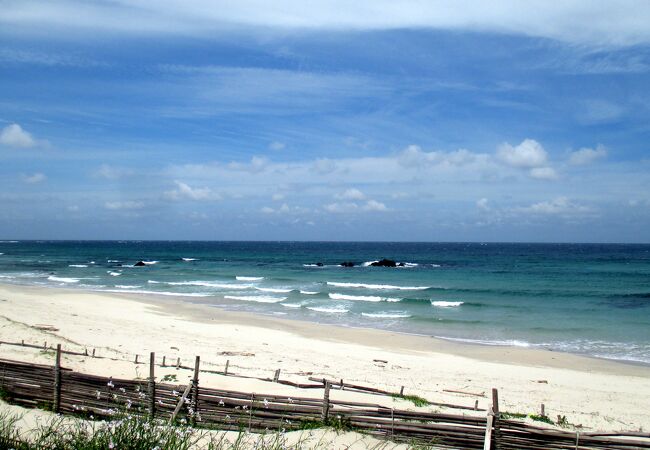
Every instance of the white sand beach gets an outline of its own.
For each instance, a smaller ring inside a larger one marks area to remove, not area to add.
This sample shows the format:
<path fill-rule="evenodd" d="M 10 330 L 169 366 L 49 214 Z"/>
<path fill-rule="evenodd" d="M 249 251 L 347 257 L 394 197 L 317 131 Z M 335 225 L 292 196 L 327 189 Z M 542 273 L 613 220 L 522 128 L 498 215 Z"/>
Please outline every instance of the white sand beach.
<path fill-rule="evenodd" d="M 272 378 L 276 369 L 281 369 L 281 378 L 308 383 L 308 376 L 336 379 L 398 392 L 403 385 L 405 394 L 414 394 L 435 402 L 473 406 L 477 398 L 480 408 L 487 408 L 492 387 L 499 390 L 501 412 L 538 413 L 543 403 L 548 417 L 565 416 L 569 423 L 586 430 L 627 431 L 647 430 L 650 423 L 650 367 L 527 348 L 466 345 L 427 337 L 406 335 L 376 330 L 346 328 L 280 319 L 253 314 L 226 312 L 204 303 L 189 304 L 176 298 L 112 294 L 49 288 L 0 285 L 0 341 L 53 345 L 60 342 L 65 349 L 92 352 L 118 360 L 64 355 L 63 365 L 78 371 L 116 377 L 144 377 L 148 366 L 134 363 L 135 354 L 144 362 L 151 351 L 173 365 L 179 357 L 183 365 L 191 366 L 196 355 L 201 355 L 201 368 L 221 371 L 228 359 L 230 373 Z M 322 390 L 305 390 L 258 380 L 202 373 L 200 385 L 251 392 L 321 397 Z M 28 347 L 0 345 L 0 358 L 52 364 L 52 354 Z M 331 396 L 383 404 L 397 408 L 415 408 L 410 402 L 387 397 L 333 390 Z M 192 375 L 191 370 L 156 367 L 158 377 L 174 374 L 179 382 L 186 382 Z M 460 414 L 464 411 L 439 407 L 428 407 L 433 410 Z M 449 390 L 486 395 L 482 396 L 458 393 Z"/>

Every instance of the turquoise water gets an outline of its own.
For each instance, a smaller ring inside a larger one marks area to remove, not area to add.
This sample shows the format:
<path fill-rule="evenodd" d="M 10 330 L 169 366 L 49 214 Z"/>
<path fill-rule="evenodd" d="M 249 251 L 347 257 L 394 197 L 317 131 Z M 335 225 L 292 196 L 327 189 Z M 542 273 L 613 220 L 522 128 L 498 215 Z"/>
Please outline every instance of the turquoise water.
<path fill-rule="evenodd" d="M 199 302 L 230 310 L 249 311 L 287 318 L 362 327 L 371 327 L 479 343 L 537 347 L 650 364 L 650 245 L 423 243 L 213 242 L 88 242 L 0 241 L 0 283 L 43 285 L 90 290 L 172 295 L 189 302 Z M 405 267 L 389 268 L 367 266 L 371 262 L 385 257 L 405 263 Z M 340 267 L 343 261 L 355 262 L 355 268 Z M 133 265 L 140 260 L 149 263 L 142 268 Z"/>

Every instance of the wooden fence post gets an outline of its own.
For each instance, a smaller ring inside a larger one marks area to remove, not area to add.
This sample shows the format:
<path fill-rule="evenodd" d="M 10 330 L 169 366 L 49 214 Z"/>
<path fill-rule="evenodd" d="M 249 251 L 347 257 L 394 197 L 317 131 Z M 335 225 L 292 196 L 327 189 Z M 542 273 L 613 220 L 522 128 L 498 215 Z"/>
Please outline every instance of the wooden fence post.
<path fill-rule="evenodd" d="M 330 405 L 329 406 L 330 388 L 330 382 L 326 380 L 324 390 L 324 396 L 323 401 L 321 418 L 323 423 L 327 423 L 329 415 L 329 411 Z"/>
<path fill-rule="evenodd" d="M 227 360 L 225 365 L 224 374 L 224 375 L 228 375 L 229 361 L 230 360 Z"/>
<path fill-rule="evenodd" d="M 280 373 L 280 369 L 277 369 L 275 372 L 273 380 L 273 382 L 277 383 L 279 380 Z"/>
<path fill-rule="evenodd" d="M 151 351 L 150 356 L 150 367 L 148 384 L 149 404 L 149 416 L 152 421 L 155 416 L 155 397 L 156 393 L 155 378 L 155 353 Z"/>
<path fill-rule="evenodd" d="M 57 344 L 55 361 L 54 372 L 54 381 L 53 404 L 53 412 L 58 414 L 60 410 L 61 390 L 61 344 Z"/>
<path fill-rule="evenodd" d="M 199 404 L 198 400 L 199 390 L 199 376 L 200 356 L 197 355 L 195 361 L 194 375 L 192 382 L 192 399 L 190 404 L 191 412 L 190 422 L 193 427 L 196 422 L 196 416 L 198 412 L 198 408 Z"/>
<path fill-rule="evenodd" d="M 493 403 L 492 408 L 494 416 L 493 424 L 494 428 L 493 438 L 494 442 L 493 448 L 496 450 L 500 450 L 500 432 L 499 423 L 500 415 L 499 404 L 498 391 L 496 388 L 492 388 L 492 401 Z"/>
<path fill-rule="evenodd" d="M 485 433 L 483 450 L 491 450 L 492 432 L 494 416 L 491 404 L 488 409 L 486 420 L 486 428 Z"/>

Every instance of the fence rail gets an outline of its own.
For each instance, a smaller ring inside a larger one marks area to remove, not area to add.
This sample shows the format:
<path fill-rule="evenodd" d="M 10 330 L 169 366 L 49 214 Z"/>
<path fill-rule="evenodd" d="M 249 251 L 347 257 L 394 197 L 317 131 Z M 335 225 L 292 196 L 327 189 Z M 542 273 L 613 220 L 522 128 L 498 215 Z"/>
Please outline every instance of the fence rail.
<path fill-rule="evenodd" d="M 177 420 L 229 430 L 296 430 L 320 424 L 335 424 L 396 441 L 430 443 L 437 448 L 488 449 L 508 450 L 513 449 L 650 449 L 650 433 L 587 433 L 556 430 L 533 426 L 519 421 L 500 418 L 498 407 L 498 395 L 494 390 L 492 402 L 486 417 L 393 409 L 376 404 L 329 399 L 330 382 L 326 381 L 323 398 L 317 398 L 241 392 L 199 386 L 199 358 L 196 359 L 194 377 L 188 386 L 155 382 L 154 357 L 151 353 L 149 378 L 130 380 L 80 373 L 61 367 L 59 362 L 51 366 L 0 359 L 0 387 L 5 397 L 14 403 L 30 407 L 42 407 L 64 414 L 78 414 L 91 418 L 107 418 L 125 409 L 136 414 L 167 420 Z M 59 345 L 55 361 L 60 362 L 61 349 Z"/>

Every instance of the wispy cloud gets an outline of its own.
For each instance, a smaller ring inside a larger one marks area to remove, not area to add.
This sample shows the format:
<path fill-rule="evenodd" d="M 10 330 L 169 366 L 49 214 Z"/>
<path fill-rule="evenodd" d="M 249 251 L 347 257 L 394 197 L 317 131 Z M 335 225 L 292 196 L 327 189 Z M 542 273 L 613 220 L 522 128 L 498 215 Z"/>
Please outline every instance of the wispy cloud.
<path fill-rule="evenodd" d="M 473 3 L 469 8 L 450 0 L 440 0 L 434 3 L 411 0 L 397 4 L 388 0 L 362 0 L 343 6 L 337 2 L 322 1 L 305 3 L 294 0 L 280 0 L 271 4 L 257 0 L 247 0 L 225 3 L 169 1 L 155 5 L 137 0 L 124 0 L 118 3 L 108 2 L 83 3 L 79 1 L 65 0 L 52 4 L 29 0 L 5 4 L 0 14 L 0 23 L 15 26 L 30 26 L 35 31 L 44 27 L 55 27 L 81 30 L 141 34 L 167 34 L 202 35 L 219 32 L 225 25 L 307 30 L 369 30 L 419 28 L 463 30 L 478 30 L 536 36 L 572 42 L 625 45 L 648 42 L 650 35 L 647 25 L 650 20 L 650 6 L 644 1 L 626 0 L 615 3 L 579 0 L 568 3 L 549 2 L 535 0 L 524 3 L 513 0 L 503 0 L 487 4 Z"/>

